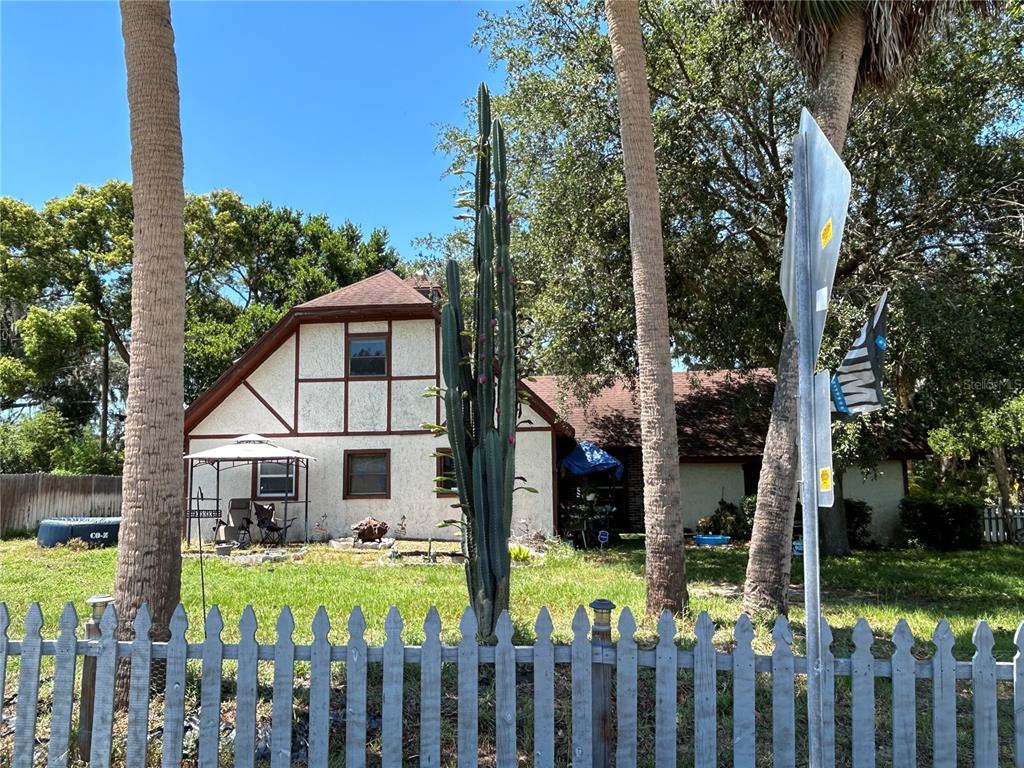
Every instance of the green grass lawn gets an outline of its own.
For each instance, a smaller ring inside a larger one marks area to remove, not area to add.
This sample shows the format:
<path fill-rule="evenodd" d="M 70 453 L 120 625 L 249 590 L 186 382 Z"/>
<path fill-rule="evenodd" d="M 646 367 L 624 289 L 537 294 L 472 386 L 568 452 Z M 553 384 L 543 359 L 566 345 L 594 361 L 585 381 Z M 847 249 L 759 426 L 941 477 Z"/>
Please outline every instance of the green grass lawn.
<path fill-rule="evenodd" d="M 892 649 L 886 640 L 898 617 L 906 617 L 919 641 L 915 650 L 921 658 L 931 655 L 930 635 L 940 617 L 949 619 L 956 636 L 955 656 L 968 660 L 974 652 L 970 640 L 976 618 L 986 618 L 996 635 L 996 658 L 1005 662 L 1014 656 L 1013 633 L 1024 616 L 1024 548 L 992 547 L 979 552 L 947 555 L 913 551 L 868 552 L 823 564 L 824 608 L 836 634 L 835 655 L 849 655 L 852 626 L 859 616 L 867 617 L 876 633 L 876 657 L 888 656 Z M 420 642 L 422 616 L 432 603 L 441 612 L 446 643 L 458 641 L 457 623 L 465 602 L 464 574 L 460 565 L 424 565 L 411 555 L 392 565 L 379 552 L 343 552 L 315 545 L 302 561 L 244 567 L 209 556 L 204 564 L 208 602 L 220 604 L 226 623 L 225 641 L 237 640 L 237 621 L 246 603 L 253 603 L 260 623 L 259 639 L 270 643 L 279 606 L 291 605 L 296 621 L 295 642 L 311 640 L 310 622 L 318 605 L 326 605 L 333 622 L 332 641 L 345 642 L 347 615 L 354 605 L 362 605 L 368 622 L 367 641 L 380 645 L 387 607 L 397 604 L 406 620 L 405 641 Z M 575 552 L 560 546 L 513 572 L 512 611 L 520 643 L 532 640 L 532 623 L 541 605 L 550 607 L 558 640 L 567 641 L 575 607 L 604 596 L 640 615 L 643 607 L 643 551 L 637 540 L 607 552 Z M 65 601 L 72 600 L 83 614 L 85 597 L 112 590 L 115 550 L 39 549 L 31 539 L 0 542 L 0 596 L 12 613 L 11 637 L 20 638 L 23 614 L 34 599 L 42 603 L 48 638 L 56 635 L 56 620 Z M 733 623 L 740 611 L 745 549 L 689 549 L 687 554 L 692 613 L 680 619 L 680 642 L 690 646 L 696 613 L 707 610 L 719 627 L 715 643 L 727 650 Z M 557 766 L 570 766 L 571 680 L 567 667 L 555 670 Z M 448 663 L 443 672 L 442 721 L 442 764 L 453 767 L 456 753 L 457 670 Z M 480 765 L 493 766 L 496 730 L 494 679 L 484 674 L 480 690 Z M 527 761 L 532 752 L 532 684 L 528 667 L 521 665 L 517 682 L 517 730 L 520 756 Z M 411 764 L 418 753 L 418 671 L 410 665 L 405 676 L 403 755 Z M 693 763 L 693 674 L 679 674 L 679 764 Z M 759 676 L 756 704 L 757 764 L 771 766 L 771 696 L 767 677 Z M 368 686 L 369 766 L 380 765 L 381 665 L 370 665 Z M 193 620 L 189 639 L 202 641 L 199 560 L 188 556 L 183 565 L 182 598 Z M 836 680 L 837 765 L 850 765 L 850 681 L 842 677 Z M 876 681 L 876 748 L 883 763 L 891 759 L 891 691 L 885 679 Z M 968 680 L 958 682 L 958 759 L 965 765 L 973 761 L 971 688 Z M 731 683 L 725 674 L 718 677 L 718 739 L 720 764 L 731 763 Z M 639 673 L 640 744 L 650 744 L 654 734 L 654 670 L 644 668 Z M 920 766 L 931 763 L 930 681 L 918 681 Z M 1001 761 L 1011 761 L 1012 691 L 1008 683 L 999 684 Z M 37 740 L 44 746 L 48 737 L 53 661 L 43 659 Z M 272 664 L 260 664 L 258 718 L 264 726 L 271 721 Z M 294 693 L 296 724 L 307 718 L 309 687 L 308 664 L 297 664 Z M 224 662 L 222 717 L 227 724 L 234 721 L 235 662 Z M 186 712 L 196 713 L 200 694 L 200 662 L 187 663 Z M 339 712 L 345 708 L 346 682 L 342 663 L 332 665 L 332 707 Z M 332 724 L 332 768 L 341 767 L 344 722 Z M 798 652 L 802 645 L 802 613 L 797 582 L 791 619 Z M 123 757 L 124 716 L 119 714 L 115 723 L 115 766 Z M 0 729 L 0 766 L 12 747 L 14 728 Z M 195 733 L 185 741 L 183 766 L 197 765 Z M 770 652 L 769 626 L 760 624 L 756 644 L 759 652 Z M 806 754 L 803 714 L 797 714 L 797 755 Z M 151 727 L 161 722 L 162 695 L 151 698 Z M 16 690 L 17 658 L 8 667 L 6 693 Z M 220 765 L 232 765 L 231 742 L 223 741 Z M 803 713 L 804 686 L 799 677 L 796 683 L 798 713 Z M 653 637 L 652 624 L 646 620 L 640 628 L 646 642 Z M 151 740 L 151 764 L 157 764 L 159 740 Z M 651 751 L 643 750 L 639 765 L 651 766 Z"/>
<path fill-rule="evenodd" d="M 1024 548 L 1004 546 L 973 552 L 947 554 L 919 551 L 875 551 L 823 562 L 824 611 L 836 634 L 835 655 L 847 655 L 853 625 L 858 616 L 867 618 L 880 642 L 876 655 L 888 655 L 886 640 L 900 616 L 909 620 L 922 656 L 929 655 L 931 632 L 940 618 L 949 619 L 957 639 L 954 654 L 968 660 L 974 651 L 970 640 L 976 619 L 987 619 L 995 634 L 997 659 L 1008 662 L 1014 655 L 1013 633 L 1024 617 Z M 224 640 L 237 639 L 237 622 L 246 603 L 252 603 L 259 619 L 261 641 L 272 641 L 277 611 L 287 603 L 295 614 L 297 643 L 311 640 L 310 622 L 319 604 L 327 608 L 333 624 L 332 641 L 344 642 L 348 612 L 357 604 L 363 608 L 368 624 L 367 640 L 380 644 L 387 607 L 397 605 L 405 619 L 406 641 L 416 643 L 422 638 L 421 619 L 431 604 L 441 612 L 446 642 L 456 641 L 458 620 L 465 603 L 465 583 L 461 565 L 426 565 L 409 556 L 396 565 L 385 564 L 379 553 L 340 551 L 314 545 L 303 561 L 243 567 L 208 556 L 205 561 L 206 601 L 219 604 L 225 623 Z M 519 641 L 529 641 L 538 609 L 546 605 L 552 613 L 557 639 L 568 640 L 574 608 L 602 596 L 641 615 L 644 603 L 642 547 L 635 541 L 605 552 L 577 552 L 561 547 L 513 571 L 511 611 Z M 45 635 L 56 636 L 56 622 L 63 604 L 70 599 L 83 615 L 85 597 L 112 591 L 115 550 L 39 549 L 31 538 L 0 542 L 0 598 L 11 610 L 11 637 L 20 637 L 21 618 L 32 601 L 40 601 L 47 624 Z M 708 611 L 719 628 L 715 642 L 727 648 L 733 623 L 740 611 L 746 552 L 744 548 L 687 550 L 692 612 L 680 620 L 682 644 L 692 644 L 692 624 L 699 611 Z M 199 559 L 188 557 L 183 564 L 182 597 L 191 619 L 189 639 L 202 639 Z M 794 604 L 790 614 L 798 647 L 802 641 L 799 560 L 794 563 Z M 762 653 L 770 648 L 769 627 L 759 625 L 757 645 Z M 653 625 L 643 621 L 642 632 L 650 635 Z"/>

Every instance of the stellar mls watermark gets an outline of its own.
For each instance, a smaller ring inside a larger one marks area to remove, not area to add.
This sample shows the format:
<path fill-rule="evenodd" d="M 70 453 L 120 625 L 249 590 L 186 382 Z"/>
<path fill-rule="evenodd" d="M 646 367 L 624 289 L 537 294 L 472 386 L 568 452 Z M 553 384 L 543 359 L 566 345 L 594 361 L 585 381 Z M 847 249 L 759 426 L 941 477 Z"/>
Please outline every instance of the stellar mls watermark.
<path fill-rule="evenodd" d="M 1024 388 L 1024 381 L 1008 378 L 994 378 L 990 379 L 973 379 L 964 381 L 963 384 L 966 389 L 974 391 L 1015 391 Z"/>

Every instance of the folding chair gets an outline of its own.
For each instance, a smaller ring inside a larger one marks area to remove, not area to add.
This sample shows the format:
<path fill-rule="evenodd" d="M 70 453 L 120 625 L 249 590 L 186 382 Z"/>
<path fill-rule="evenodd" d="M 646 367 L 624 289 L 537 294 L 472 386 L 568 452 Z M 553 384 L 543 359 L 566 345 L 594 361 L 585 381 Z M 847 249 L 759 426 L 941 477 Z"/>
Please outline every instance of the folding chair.
<path fill-rule="evenodd" d="M 235 539 L 240 547 L 250 547 L 252 543 L 251 531 L 252 521 L 249 517 L 251 502 L 248 498 L 234 498 L 230 500 L 227 515 L 228 519 L 227 525 L 236 532 Z"/>
<path fill-rule="evenodd" d="M 262 533 L 261 542 L 266 545 L 285 546 L 287 531 L 294 518 L 283 521 L 283 525 L 278 523 L 275 517 L 275 508 L 273 504 L 264 504 L 251 502 L 257 518 L 256 523 Z"/>

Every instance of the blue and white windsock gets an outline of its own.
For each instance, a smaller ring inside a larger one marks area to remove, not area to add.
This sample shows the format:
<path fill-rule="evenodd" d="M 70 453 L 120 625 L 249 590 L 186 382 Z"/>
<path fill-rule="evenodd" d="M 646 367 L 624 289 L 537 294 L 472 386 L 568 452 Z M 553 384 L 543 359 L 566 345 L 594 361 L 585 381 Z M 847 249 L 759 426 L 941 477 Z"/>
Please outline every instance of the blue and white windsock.
<path fill-rule="evenodd" d="M 864 325 L 858 337 L 831 379 L 832 410 L 847 418 L 881 409 L 885 404 L 882 388 L 886 342 L 886 311 L 888 290 L 886 290 L 880 299 L 873 315 Z"/>

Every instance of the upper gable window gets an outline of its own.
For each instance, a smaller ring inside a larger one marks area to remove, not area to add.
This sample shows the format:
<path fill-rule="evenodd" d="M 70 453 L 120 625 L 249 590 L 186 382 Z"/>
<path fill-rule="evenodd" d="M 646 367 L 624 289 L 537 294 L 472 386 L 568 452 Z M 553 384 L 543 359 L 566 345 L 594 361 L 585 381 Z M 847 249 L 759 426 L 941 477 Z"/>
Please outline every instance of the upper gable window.
<path fill-rule="evenodd" d="M 356 378 L 377 377 L 382 378 L 388 376 L 389 364 L 389 350 L 388 337 L 384 335 L 350 335 L 348 338 L 347 361 L 349 377 Z"/>

